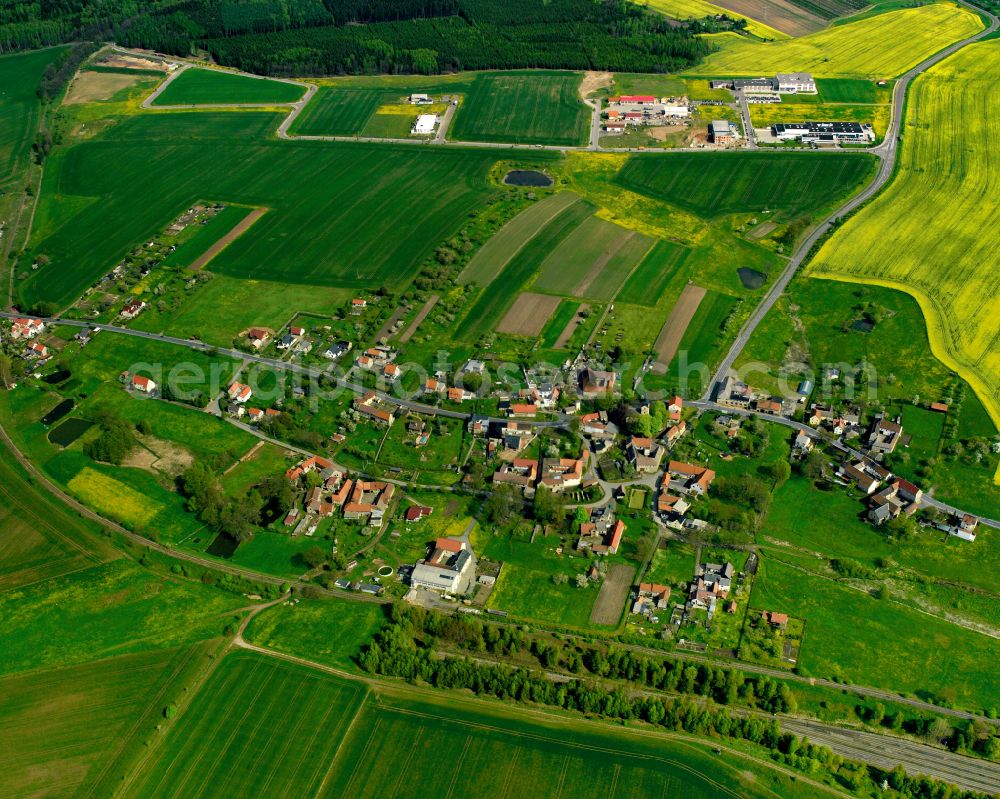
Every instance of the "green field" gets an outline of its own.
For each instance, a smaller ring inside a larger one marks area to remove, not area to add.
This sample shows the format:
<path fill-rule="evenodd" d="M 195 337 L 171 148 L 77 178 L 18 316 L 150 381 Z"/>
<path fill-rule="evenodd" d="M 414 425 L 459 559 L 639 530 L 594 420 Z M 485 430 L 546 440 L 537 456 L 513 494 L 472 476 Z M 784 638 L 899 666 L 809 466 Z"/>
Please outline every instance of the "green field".
<path fill-rule="evenodd" d="M 298 604 L 283 604 L 265 612 L 255 618 L 246 632 L 247 639 L 257 645 L 296 655 L 306 656 L 315 661 L 338 668 L 355 669 L 354 659 L 373 636 L 386 623 L 386 605 L 330 597 Z M 421 554 L 427 549 L 421 544 Z"/>
<path fill-rule="evenodd" d="M 47 66 L 56 61 L 66 48 L 53 48 L 39 51 L 0 57 L 0 183 L 24 166 L 37 128 L 40 103 L 36 90 Z"/>
<path fill-rule="evenodd" d="M 431 248 L 452 232 L 460 221 L 487 196 L 486 175 L 496 158 L 494 154 L 472 150 L 394 148 L 383 145 L 318 142 L 255 142 L 239 139 L 183 139 L 187 117 L 196 116 L 209 128 L 217 118 L 228 131 L 228 118 L 249 114 L 179 114 L 142 116 L 116 127 L 117 139 L 84 142 L 58 152 L 49 160 L 32 250 L 49 256 L 52 263 L 19 285 L 26 300 L 67 303 L 138 243 L 152 236 L 200 197 L 270 209 L 269 213 L 212 261 L 212 271 L 238 277 L 327 286 L 398 286 L 407 280 Z M 146 139 L 150 130 L 164 137 L 159 142 Z"/>
<path fill-rule="evenodd" d="M 5 767 L 0 776 L 0 794 L 8 797 L 49 796 L 108 796 L 118 785 L 130 759 L 162 719 L 164 706 L 175 700 L 179 684 L 206 661 L 207 648 L 197 646 L 120 656 L 76 666 L 18 674 L 0 678 L 0 751 L 4 751 Z"/>
<path fill-rule="evenodd" d="M 165 578 L 149 572 L 132 562 L 122 559 L 39 584 L 0 594 L 0 617 L 4 621 L 0 634 L 0 648 L 6 653 L 0 664 L 0 674 L 51 665 L 67 665 L 109 656 L 179 645 L 219 636 L 235 610 L 246 605 L 245 598 L 177 578 Z"/>
<path fill-rule="evenodd" d="M 805 632 L 798 667 L 807 674 L 836 678 L 924 697 L 937 697 L 954 704 L 980 711 L 996 704 L 996 694 L 990 678 L 995 640 L 889 600 L 878 600 L 866 591 L 850 588 L 818 576 L 812 576 L 772 558 L 764 558 L 754 583 L 752 606 L 785 613 L 805 619 Z"/>
<path fill-rule="evenodd" d="M 667 241 L 658 241 L 630 277 L 617 297 L 618 301 L 652 307 L 656 305 L 671 279 L 692 252 L 689 248 Z"/>
<path fill-rule="evenodd" d="M 580 308 L 580 303 L 575 301 L 563 300 L 546 324 L 541 334 L 542 346 L 546 348 L 554 347 L 563 331 Z"/>
<path fill-rule="evenodd" d="M 592 215 L 566 237 L 541 265 L 540 272 L 532 287 L 535 291 L 606 301 L 612 298 L 635 266 L 645 255 L 654 243 L 651 239 Z"/>
<path fill-rule="evenodd" d="M 313 796 L 323 787 L 327 763 L 365 698 L 365 687 L 329 678 L 316 671 L 251 653 L 234 653 L 225 658 L 164 739 L 156 754 L 128 783 L 129 797 L 218 797 L 274 795 L 274 791 L 290 791 L 298 796 Z"/>
<path fill-rule="evenodd" d="M 470 308 L 461 324 L 460 336 L 463 340 L 471 342 L 495 328 L 521 288 L 537 271 L 548 256 L 578 227 L 593 214 L 593 206 L 585 202 L 577 202 L 566 208 L 549 222 L 510 259 L 497 276 L 503 290 L 483 290 L 479 298 Z"/>
<path fill-rule="evenodd" d="M 933 355 L 971 384 L 996 422 L 1000 427 L 1000 314 L 996 313 L 1000 290 L 992 260 L 999 243 L 992 204 L 982 200 L 991 194 L 995 163 L 1000 155 L 998 123 L 993 110 L 1000 95 L 995 84 L 979 74 L 1000 65 L 1000 41 L 993 39 L 968 46 L 916 79 L 908 97 L 901 158 L 893 181 L 876 201 L 846 222 L 818 253 L 808 268 L 811 275 L 904 289 L 917 299 L 925 316 Z M 919 209 L 934 206 L 948 210 L 927 219 L 918 217 Z"/>
<path fill-rule="evenodd" d="M 578 91 L 582 76 L 578 73 L 525 71 L 512 73 L 485 73 L 477 75 L 459 108 L 449 133 L 449 138 L 470 141 L 508 142 L 526 144 L 580 145 L 586 141 L 589 110 L 581 101 Z"/>
<path fill-rule="evenodd" d="M 856 77 L 893 78 L 955 41 L 971 35 L 982 29 L 983 23 L 974 12 L 950 3 L 936 3 L 927 5 L 896 10 L 829 28 L 798 38 L 761 44 L 735 35 L 711 38 L 722 50 L 707 56 L 692 73 L 709 76 L 752 76 L 782 71 L 790 63 L 819 77 Z"/>
<path fill-rule="evenodd" d="M 517 254 L 554 219 L 565 210 L 579 201 L 579 197 L 570 192 L 561 192 L 549 196 L 522 211 L 491 237 L 473 257 L 459 276 L 459 283 L 475 283 L 482 287 L 488 286 Z"/>
<path fill-rule="evenodd" d="M 250 213 L 251 208 L 229 205 L 216 214 L 203 225 L 201 225 L 172 252 L 163 261 L 164 265 L 181 266 L 189 266 L 209 249 L 214 244 L 228 233 Z"/>
<path fill-rule="evenodd" d="M 678 371 L 678 360 L 683 354 L 688 364 L 701 364 L 713 365 L 727 341 L 723 331 L 723 324 L 737 302 L 736 297 L 709 290 L 701 301 L 695 314 L 683 335 L 674 361 L 668 366 L 667 373 L 672 375 Z"/>
<path fill-rule="evenodd" d="M 354 135 L 360 133 L 369 119 L 382 102 L 385 95 L 382 91 L 375 90 L 355 89 L 344 90 L 333 86 L 321 86 L 292 126 L 292 132 L 297 135 Z"/>
<path fill-rule="evenodd" d="M 870 156 L 842 153 L 819 157 L 806 153 L 718 153 L 708 157 L 701 154 L 639 155 L 630 157 L 616 179 L 620 186 L 678 206 L 706 218 L 745 211 L 773 211 L 785 217 L 811 214 L 828 205 L 837 197 L 853 193 L 872 175 L 875 162 Z"/>
<path fill-rule="evenodd" d="M 305 92 L 305 87 L 277 81 L 210 69 L 192 68 L 186 70 L 173 80 L 153 104 L 158 106 L 181 105 L 256 104 L 274 104 L 292 103 L 300 99 Z"/>

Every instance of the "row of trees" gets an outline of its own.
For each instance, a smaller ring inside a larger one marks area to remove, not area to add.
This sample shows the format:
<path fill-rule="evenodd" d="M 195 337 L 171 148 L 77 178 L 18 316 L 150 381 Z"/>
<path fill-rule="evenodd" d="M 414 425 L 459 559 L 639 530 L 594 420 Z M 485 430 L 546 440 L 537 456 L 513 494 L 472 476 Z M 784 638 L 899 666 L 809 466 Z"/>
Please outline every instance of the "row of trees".
<path fill-rule="evenodd" d="M 428 683 L 438 688 L 460 688 L 501 699 L 543 704 L 624 721 L 640 720 L 669 730 L 741 739 L 771 750 L 773 759 L 821 778 L 825 773 L 852 790 L 875 794 L 881 781 L 907 799 L 980 799 L 981 794 L 960 790 L 923 777 L 909 777 L 901 767 L 884 774 L 859 763 L 847 761 L 829 750 L 782 731 L 776 719 L 732 715 L 727 708 L 716 708 L 684 699 L 671 700 L 633 695 L 621 689 L 610 691 L 593 682 L 578 680 L 561 683 L 551 681 L 538 671 L 459 658 L 434 656 L 430 636 L 452 621 L 431 621 L 433 614 L 423 617 L 398 608 L 393 611 L 393 622 L 381 631 L 359 657 L 359 664 L 368 672 Z M 508 641 L 507 646 L 516 647 L 515 641 Z"/>

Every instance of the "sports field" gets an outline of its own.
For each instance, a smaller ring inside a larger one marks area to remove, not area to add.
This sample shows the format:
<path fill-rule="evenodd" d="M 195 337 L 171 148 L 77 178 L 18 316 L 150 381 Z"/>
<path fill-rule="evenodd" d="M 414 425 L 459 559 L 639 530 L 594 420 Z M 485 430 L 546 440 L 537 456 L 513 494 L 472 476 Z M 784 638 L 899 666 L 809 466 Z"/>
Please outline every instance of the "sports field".
<path fill-rule="evenodd" d="M 709 56 L 689 74 L 728 76 L 771 74 L 787 69 L 789 64 L 820 77 L 853 77 L 891 78 L 902 74 L 925 58 L 956 41 L 978 32 L 983 26 L 978 16 L 967 9 L 948 3 L 936 3 L 914 8 L 904 8 L 830 28 L 799 38 L 767 43 L 757 43 L 732 35 L 712 39 L 722 50 Z"/>
<path fill-rule="evenodd" d="M 40 103 L 36 91 L 46 66 L 55 60 L 66 48 L 54 48 L 39 51 L 0 57 L 0 183 L 25 164 L 37 124 Z"/>
<path fill-rule="evenodd" d="M 628 189 L 678 206 L 707 218 L 744 211 L 773 211 L 789 216 L 809 214 L 831 204 L 839 196 L 849 195 L 861 186 L 874 171 L 875 159 L 866 155 L 839 153 L 819 157 L 806 153 L 718 153 L 708 157 L 699 154 L 639 155 L 630 157 L 615 179 L 618 184 Z"/>
<path fill-rule="evenodd" d="M 592 215 L 569 235 L 555 251 L 542 263 L 540 273 L 532 287 L 537 290 L 557 294 L 605 301 L 612 298 L 632 270 L 653 245 L 652 239 Z"/>
<path fill-rule="evenodd" d="M 328 762 L 364 700 L 366 691 L 363 685 L 327 678 L 320 672 L 250 653 L 233 653 L 220 664 L 141 772 L 129 778 L 127 794 L 134 797 L 167 797 L 314 796 L 323 789 Z"/>
<path fill-rule="evenodd" d="M 163 717 L 163 707 L 175 700 L 178 684 L 204 661 L 207 651 L 202 645 L 120 656 L 81 665 L 8 676 L 0 679 L 0 749 L 4 754 L 5 769 L 0 770 L 0 795 L 7 797 L 78 796 L 109 796 L 117 786 L 130 754 L 142 745 Z"/>
<path fill-rule="evenodd" d="M 994 112 L 1000 97 L 1000 90 L 989 75 L 1000 66 L 1000 41 L 991 40 L 966 47 L 916 80 L 909 94 L 901 158 L 895 179 L 877 199 L 849 221 L 824 246 L 809 267 L 810 275 L 874 283 L 908 291 L 918 300 L 926 318 L 931 347 L 936 356 L 966 379 L 985 403 L 995 423 L 1000 425 L 1000 276 L 994 262 L 1000 239 L 996 224 L 995 171 L 1000 154 L 1000 122 Z"/>
<path fill-rule="evenodd" d="M 515 73 L 484 73 L 477 76 L 459 108 L 449 133 L 449 138 L 470 141 L 508 142 L 527 144 L 553 144 L 576 145 L 585 143 L 590 112 L 580 99 L 578 91 L 582 77 L 580 73 L 519 71 Z"/>
<path fill-rule="evenodd" d="M 300 99 L 306 91 L 304 86 L 211 69 L 189 68 L 173 79 L 152 105 L 199 105 L 265 103 L 293 103 Z"/>
<path fill-rule="evenodd" d="M 699 19 L 724 14 L 732 18 L 743 19 L 747 20 L 747 30 L 754 35 L 764 39 L 779 40 L 788 38 L 788 34 L 757 20 L 715 4 L 702 0 L 649 0 L 648 7 L 663 14 L 675 19 Z"/>
<path fill-rule="evenodd" d="M 239 277 L 328 286 L 397 286 L 408 279 L 427 252 L 449 234 L 487 194 L 486 175 L 497 156 L 474 150 L 395 148 L 384 145 L 319 142 L 257 142 L 243 138 L 200 139 L 187 137 L 189 117 L 198 117 L 202 126 L 231 130 L 231 117 L 261 117 L 251 113 L 195 114 L 145 115 L 115 130 L 117 140 L 87 141 L 59 153 L 48 162 L 32 250 L 46 254 L 52 261 L 21 284 L 25 301 L 68 302 L 112 267 L 131 247 L 159 231 L 200 197 L 271 209 L 212 261 L 211 271 Z"/>

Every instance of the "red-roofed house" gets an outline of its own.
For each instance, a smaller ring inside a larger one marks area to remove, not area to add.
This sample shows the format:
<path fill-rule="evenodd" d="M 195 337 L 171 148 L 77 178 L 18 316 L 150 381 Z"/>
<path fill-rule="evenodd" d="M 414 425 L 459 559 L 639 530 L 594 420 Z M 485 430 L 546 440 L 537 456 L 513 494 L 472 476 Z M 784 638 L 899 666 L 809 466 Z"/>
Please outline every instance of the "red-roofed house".
<path fill-rule="evenodd" d="M 156 384 L 154 381 L 147 377 L 139 375 L 133 375 L 131 382 L 132 388 L 143 393 L 152 394 L 156 389 Z"/>
<path fill-rule="evenodd" d="M 773 627 L 780 629 L 786 629 L 788 624 L 789 618 L 786 614 L 766 611 L 762 613 L 762 619 Z"/>
<path fill-rule="evenodd" d="M 136 299 L 132 299 L 127 302 L 120 313 L 121 318 L 128 320 L 134 319 L 136 317 L 147 307 L 144 301 Z"/>
<path fill-rule="evenodd" d="M 681 397 L 675 395 L 671 400 L 668 406 L 669 418 L 672 420 L 676 421 L 680 419 L 683 406 L 683 401 Z"/>
<path fill-rule="evenodd" d="M 12 338 L 15 340 L 24 339 L 32 339 L 44 330 L 45 324 L 40 319 L 34 318 L 18 318 L 14 320 L 11 331 Z"/>
<path fill-rule="evenodd" d="M 432 514 L 434 508 L 418 505 L 408 508 L 405 514 L 405 520 L 408 522 L 415 522 Z"/>
<path fill-rule="evenodd" d="M 249 400 L 252 395 L 252 391 L 250 387 L 244 384 L 237 382 L 233 382 L 228 389 L 228 395 L 230 400 L 236 403 L 241 404 Z"/>
<path fill-rule="evenodd" d="M 449 387 L 447 390 L 447 397 L 449 401 L 460 403 L 474 398 L 474 393 L 463 388 L 453 387 Z"/>
<path fill-rule="evenodd" d="M 31 342 L 26 349 L 26 353 L 27 357 L 31 357 L 44 358 L 48 357 L 48 351 L 47 347 L 39 342 Z"/>
<path fill-rule="evenodd" d="M 509 415 L 512 417 L 524 418 L 537 416 L 538 409 L 536 405 L 532 403 L 511 403 L 509 410 Z"/>
<path fill-rule="evenodd" d="M 669 461 L 667 470 L 671 478 L 669 484 L 670 488 L 685 493 L 693 492 L 699 494 L 706 493 L 711 483 L 716 476 L 714 471 L 708 468 L 677 461 Z"/>
<path fill-rule="evenodd" d="M 684 435 L 687 429 L 685 420 L 681 420 L 672 427 L 668 429 L 665 436 L 668 447 L 672 447 L 680 437 Z"/>
<path fill-rule="evenodd" d="M 264 418 L 264 412 L 262 409 L 254 408 L 247 408 L 247 415 L 249 422 L 258 422 Z"/>

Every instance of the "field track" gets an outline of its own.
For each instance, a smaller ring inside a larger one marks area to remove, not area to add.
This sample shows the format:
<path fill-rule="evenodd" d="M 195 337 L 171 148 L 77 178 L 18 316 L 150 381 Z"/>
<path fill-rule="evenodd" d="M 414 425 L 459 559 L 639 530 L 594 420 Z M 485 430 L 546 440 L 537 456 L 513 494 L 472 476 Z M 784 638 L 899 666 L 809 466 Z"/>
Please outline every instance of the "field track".
<path fill-rule="evenodd" d="M 590 305 L 586 303 L 582 303 L 576 311 L 559 336 L 554 345 L 554 349 L 565 349 L 575 330 L 586 320 L 580 319 L 580 314 L 590 309 Z"/>
<path fill-rule="evenodd" d="M 257 208 L 253 210 L 230 231 L 212 245 L 189 266 L 191 270 L 198 271 L 205 267 L 210 261 L 231 243 L 242 235 L 259 219 L 267 212 L 268 208 Z"/>
<path fill-rule="evenodd" d="M 706 293 L 706 289 L 689 282 L 685 287 L 664 324 L 656 340 L 654 346 L 658 359 L 653 368 L 655 374 L 665 374 L 667 368 L 675 356 L 680 343 L 700 304 Z"/>
<path fill-rule="evenodd" d="M 430 296 L 404 333 L 399 338 L 400 343 L 407 343 L 416 332 L 420 325 L 429 314 L 440 298 L 436 293 Z"/>
<path fill-rule="evenodd" d="M 519 295 L 517 299 L 507 312 L 497 327 L 497 332 L 507 334 L 525 336 L 536 336 L 540 334 L 546 323 L 561 301 L 559 297 L 528 292 L 524 292 Z"/>

